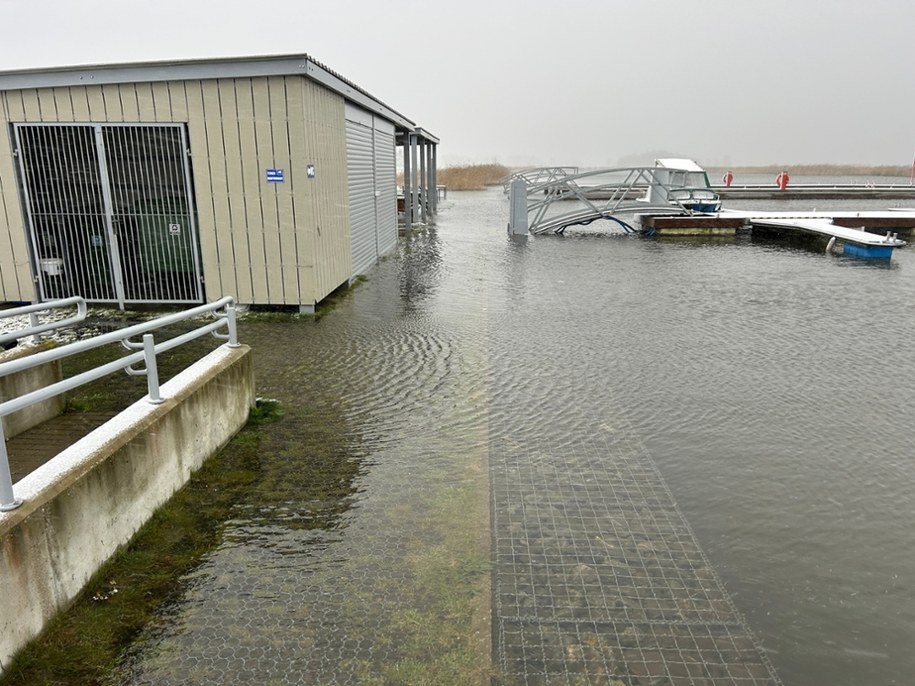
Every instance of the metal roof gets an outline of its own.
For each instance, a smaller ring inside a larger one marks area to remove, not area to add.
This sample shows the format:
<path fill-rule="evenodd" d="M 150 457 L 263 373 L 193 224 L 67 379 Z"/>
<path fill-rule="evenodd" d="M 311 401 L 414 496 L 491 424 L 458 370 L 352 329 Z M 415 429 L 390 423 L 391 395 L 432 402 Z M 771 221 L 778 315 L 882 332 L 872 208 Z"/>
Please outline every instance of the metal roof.
<path fill-rule="evenodd" d="M 401 130 L 417 131 L 415 123 L 339 74 L 305 54 L 299 55 L 277 55 L 164 61 L 96 65 L 83 65 L 4 71 L 0 71 L 0 91 L 41 88 L 185 80 L 300 75 L 317 82 L 348 100 L 392 122 Z M 431 140 L 438 141 L 433 136 L 426 134 Z"/>

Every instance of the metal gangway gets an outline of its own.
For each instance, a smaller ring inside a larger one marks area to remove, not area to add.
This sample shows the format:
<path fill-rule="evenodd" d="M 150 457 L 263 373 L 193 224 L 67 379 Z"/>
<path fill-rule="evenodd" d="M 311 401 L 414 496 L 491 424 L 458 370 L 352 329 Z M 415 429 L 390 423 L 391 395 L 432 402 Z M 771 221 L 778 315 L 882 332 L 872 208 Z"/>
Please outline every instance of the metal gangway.
<path fill-rule="evenodd" d="M 552 167 L 538 167 L 519 170 L 514 172 L 502 181 L 503 190 L 506 195 L 510 193 L 512 182 L 518 179 L 523 180 L 528 186 L 537 185 L 573 176 L 578 175 L 580 170 L 575 166 L 554 166 Z"/>
<path fill-rule="evenodd" d="M 529 184 L 522 175 L 512 180 L 510 192 L 511 210 L 509 232 L 513 234 L 542 234 L 550 232 L 562 234 L 568 226 L 585 225 L 599 219 L 606 219 L 616 222 L 629 234 L 637 230 L 618 216 L 640 212 L 679 214 L 694 214 L 689 205 L 698 200 L 718 198 L 711 189 L 674 186 L 669 183 L 669 170 L 658 167 L 632 167 L 600 169 Z"/>

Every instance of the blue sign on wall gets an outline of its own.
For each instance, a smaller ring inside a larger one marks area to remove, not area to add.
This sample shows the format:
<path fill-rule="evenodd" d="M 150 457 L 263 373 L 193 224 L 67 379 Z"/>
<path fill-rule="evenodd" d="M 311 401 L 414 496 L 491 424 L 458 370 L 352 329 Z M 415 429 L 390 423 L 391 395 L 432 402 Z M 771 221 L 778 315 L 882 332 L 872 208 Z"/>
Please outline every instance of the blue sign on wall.
<path fill-rule="evenodd" d="M 266 169 L 266 179 L 268 183 L 282 183 L 285 181 L 283 169 Z"/>

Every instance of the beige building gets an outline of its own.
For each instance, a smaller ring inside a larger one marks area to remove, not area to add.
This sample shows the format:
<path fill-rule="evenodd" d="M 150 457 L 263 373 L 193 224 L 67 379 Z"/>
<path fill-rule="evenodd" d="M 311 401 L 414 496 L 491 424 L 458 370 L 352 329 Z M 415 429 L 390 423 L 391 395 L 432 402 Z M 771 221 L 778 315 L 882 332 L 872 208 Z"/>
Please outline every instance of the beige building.
<path fill-rule="evenodd" d="M 232 294 L 239 303 L 289 305 L 309 312 L 330 293 L 365 271 L 396 246 L 398 226 L 396 174 L 397 146 L 402 146 L 407 191 L 406 222 L 434 211 L 435 158 L 438 140 L 396 111 L 308 56 L 279 56 L 0 72 L 0 239 L 0 301 L 41 301 L 72 295 L 124 307 L 134 303 L 197 303 Z"/>

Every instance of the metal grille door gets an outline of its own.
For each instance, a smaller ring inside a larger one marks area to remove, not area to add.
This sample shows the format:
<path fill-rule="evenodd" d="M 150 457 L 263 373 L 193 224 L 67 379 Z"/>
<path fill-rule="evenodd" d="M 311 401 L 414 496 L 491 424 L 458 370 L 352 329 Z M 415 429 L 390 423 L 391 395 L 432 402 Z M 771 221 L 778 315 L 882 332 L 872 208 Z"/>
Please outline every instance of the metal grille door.
<path fill-rule="evenodd" d="M 203 301 L 197 230 L 190 186 L 190 173 L 184 125 L 177 124 L 153 125 L 16 124 L 15 134 L 31 242 L 38 270 L 39 294 L 42 300 L 79 294 L 91 301 L 124 303 L 191 303 Z"/>

